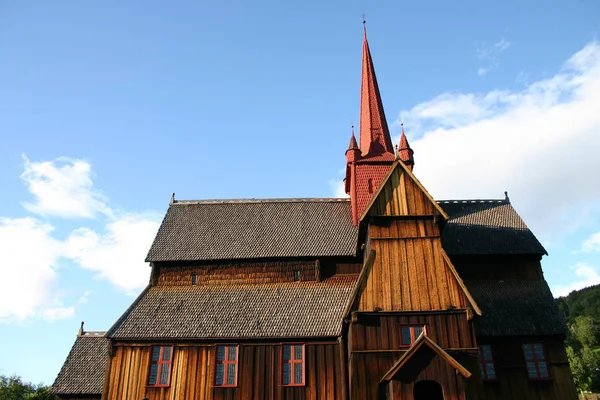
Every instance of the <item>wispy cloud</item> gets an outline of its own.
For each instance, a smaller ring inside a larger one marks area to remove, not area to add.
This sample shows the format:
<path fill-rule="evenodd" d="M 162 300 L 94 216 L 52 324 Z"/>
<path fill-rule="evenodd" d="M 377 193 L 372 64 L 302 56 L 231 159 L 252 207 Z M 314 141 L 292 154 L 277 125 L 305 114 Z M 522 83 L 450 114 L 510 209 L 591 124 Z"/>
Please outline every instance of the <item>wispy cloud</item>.
<path fill-rule="evenodd" d="M 561 70 L 550 78 L 534 82 L 519 91 L 497 90 L 486 93 L 445 93 L 400 113 L 409 135 L 419 139 L 410 141 L 415 150 L 416 174 L 436 198 L 464 198 L 501 197 L 504 190 L 512 194 L 511 198 L 526 221 L 543 240 L 551 240 L 590 222 L 590 218 L 598 208 L 600 185 L 590 184 L 597 181 L 596 171 L 600 170 L 600 158 L 596 154 L 600 144 L 600 115 L 597 111 L 600 100 L 600 44 L 592 42 L 568 59 Z"/>
<path fill-rule="evenodd" d="M 133 212 L 125 213 L 111 208 L 107 197 L 101 194 L 93 185 L 91 165 L 85 161 L 68 158 L 61 158 L 51 161 L 33 162 L 24 157 L 24 171 L 21 176 L 36 201 L 22 204 L 27 211 L 47 217 L 46 222 L 31 216 L 20 218 L 0 218 L 0 251 L 7 266 L 4 273 L 5 279 L 0 280 L 0 322 L 22 322 L 33 317 L 51 321 L 72 317 L 76 307 L 85 303 L 90 292 L 86 291 L 70 305 L 63 304 L 67 301 L 60 293 L 57 284 L 61 263 L 71 259 L 80 268 L 96 272 L 99 279 L 104 279 L 130 295 L 136 293 L 147 284 L 150 270 L 143 260 L 160 223 L 160 215 L 149 212 Z M 52 220 L 58 218 L 94 218 L 105 226 L 101 231 L 83 226 L 71 232 L 65 240 L 58 240 L 52 235 L 55 230 Z"/>
<path fill-rule="evenodd" d="M 498 41 L 492 44 L 484 43 L 479 44 L 476 50 L 476 56 L 484 65 L 479 68 L 477 72 L 479 76 L 483 76 L 487 74 L 491 69 L 495 68 L 498 64 L 498 56 L 503 52 L 507 50 L 512 44 L 504 38 L 503 38 Z"/>
<path fill-rule="evenodd" d="M 589 253 L 592 252 L 600 252 L 600 232 L 596 232 L 598 233 L 593 234 L 584 241 L 581 248 L 581 252 Z"/>
<path fill-rule="evenodd" d="M 29 192 L 36 198 L 33 203 L 23 203 L 24 207 L 30 212 L 50 217 L 77 218 L 95 218 L 98 214 L 111 215 L 111 211 L 107 204 L 107 198 L 93 187 L 90 163 L 81 160 L 62 157 L 52 161 L 32 162 L 24 155 L 24 171 L 20 177 L 27 185 Z"/>

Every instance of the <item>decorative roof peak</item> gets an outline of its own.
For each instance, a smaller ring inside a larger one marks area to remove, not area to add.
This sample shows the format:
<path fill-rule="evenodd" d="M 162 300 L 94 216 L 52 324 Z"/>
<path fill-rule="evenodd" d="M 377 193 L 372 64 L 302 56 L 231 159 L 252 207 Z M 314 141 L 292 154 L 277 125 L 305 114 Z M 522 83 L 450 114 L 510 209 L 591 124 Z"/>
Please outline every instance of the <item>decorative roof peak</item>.
<path fill-rule="evenodd" d="M 363 157 L 379 156 L 385 153 L 395 154 L 388 128 L 371 55 L 366 34 L 366 27 L 364 27 L 363 55 L 362 66 L 361 94 L 360 115 L 360 147 Z"/>
<path fill-rule="evenodd" d="M 408 166 L 411 171 L 414 165 L 414 156 L 413 158 L 414 151 L 411 149 L 404 131 L 403 124 L 401 122 L 401 129 L 402 129 L 399 146 L 397 148 L 397 156 L 404 164 Z"/>

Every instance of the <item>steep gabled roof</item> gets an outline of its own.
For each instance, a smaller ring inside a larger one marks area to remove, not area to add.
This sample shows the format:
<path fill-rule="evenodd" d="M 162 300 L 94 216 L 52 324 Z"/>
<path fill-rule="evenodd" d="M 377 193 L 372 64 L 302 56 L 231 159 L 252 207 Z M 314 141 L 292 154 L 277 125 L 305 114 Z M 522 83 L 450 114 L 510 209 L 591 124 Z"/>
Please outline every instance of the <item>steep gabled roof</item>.
<path fill-rule="evenodd" d="M 445 251 L 451 255 L 518 254 L 547 254 L 547 252 L 507 200 L 444 200 L 438 202 L 450 217 L 442 232 L 442 241 Z"/>
<path fill-rule="evenodd" d="M 98 395 L 102 394 L 105 375 L 109 354 L 109 340 L 105 337 L 103 332 L 89 332 L 78 336 L 51 389 L 51 393 L 58 395 Z"/>
<path fill-rule="evenodd" d="M 475 280 L 465 280 L 466 285 L 484 314 L 475 321 L 475 328 L 478 336 L 514 336 L 564 334 L 566 333 L 565 321 L 561 316 L 548 285 L 544 279 L 532 280 L 504 280 L 479 279 Z"/>
<path fill-rule="evenodd" d="M 168 286 L 154 286 L 146 290 L 107 333 L 108 337 L 116 339 L 212 339 L 336 337 L 341 335 L 343 316 L 356 282 L 355 276 L 329 278 L 320 282 L 312 281 L 283 283 L 253 284 Z"/>
<path fill-rule="evenodd" d="M 275 199 L 267 200 L 254 199 L 248 200 L 177 201 L 171 204 L 145 261 L 154 262 L 180 260 L 250 259 L 276 257 L 303 257 L 352 256 L 356 254 L 358 228 L 352 225 L 351 212 L 348 199 Z"/>

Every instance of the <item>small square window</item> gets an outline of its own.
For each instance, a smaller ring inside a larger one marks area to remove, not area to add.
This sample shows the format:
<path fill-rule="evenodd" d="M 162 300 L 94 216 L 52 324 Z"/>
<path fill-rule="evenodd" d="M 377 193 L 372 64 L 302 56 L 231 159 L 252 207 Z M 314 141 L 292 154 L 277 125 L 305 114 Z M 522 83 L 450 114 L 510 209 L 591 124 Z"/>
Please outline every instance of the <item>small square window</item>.
<path fill-rule="evenodd" d="M 196 285 L 197 283 L 198 275 L 196 274 L 192 274 L 191 277 L 191 281 L 192 285 Z"/>
<path fill-rule="evenodd" d="M 301 271 L 299 270 L 294 270 L 294 281 L 300 281 L 301 279 Z"/>
<path fill-rule="evenodd" d="M 215 386 L 222 387 L 233 387 L 237 386 L 237 376 L 238 360 L 239 346 L 235 345 L 221 345 L 216 346 L 215 379 Z"/>
<path fill-rule="evenodd" d="M 426 334 L 425 325 L 401 325 L 401 346 L 409 346 L 416 341 L 421 334 Z"/>

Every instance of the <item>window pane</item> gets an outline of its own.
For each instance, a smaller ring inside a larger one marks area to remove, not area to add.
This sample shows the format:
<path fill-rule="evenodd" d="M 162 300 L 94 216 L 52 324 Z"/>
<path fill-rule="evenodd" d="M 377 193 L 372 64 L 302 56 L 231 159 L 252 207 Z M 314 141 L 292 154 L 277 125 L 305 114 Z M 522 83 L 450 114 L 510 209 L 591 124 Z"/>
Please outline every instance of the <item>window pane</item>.
<path fill-rule="evenodd" d="M 544 378 L 548 378 L 549 376 L 548 370 L 546 362 L 540 362 L 539 361 L 538 366 L 540 377 Z"/>
<path fill-rule="evenodd" d="M 164 347 L 163 350 L 163 356 L 162 360 L 165 361 L 170 361 L 171 359 L 171 347 Z"/>
<path fill-rule="evenodd" d="M 161 368 L 161 374 L 160 383 L 163 384 L 168 384 L 169 373 L 170 365 L 168 364 L 163 364 Z"/>
<path fill-rule="evenodd" d="M 237 356 L 237 347 L 235 346 L 229 346 L 228 356 L 228 360 L 231 361 L 235 361 Z"/>
<path fill-rule="evenodd" d="M 530 378 L 538 378 L 538 375 L 535 362 L 527 362 L 527 367 L 528 373 Z"/>
<path fill-rule="evenodd" d="M 158 365 L 156 364 L 152 364 L 151 366 L 149 378 L 149 385 L 155 385 L 157 382 L 158 369 Z"/>
<path fill-rule="evenodd" d="M 536 358 L 538 359 L 542 359 L 543 360 L 545 358 L 542 344 L 538 343 L 537 343 L 533 345 Z"/>
<path fill-rule="evenodd" d="M 235 364 L 229 364 L 228 367 L 227 379 L 227 383 L 228 385 L 232 385 L 235 384 Z"/>
<path fill-rule="evenodd" d="M 217 346 L 217 361 L 224 361 L 225 359 L 225 347 L 223 346 Z"/>
<path fill-rule="evenodd" d="M 302 360 L 302 347 L 301 345 L 292 346 L 294 347 L 294 359 L 297 360 Z"/>
<path fill-rule="evenodd" d="M 483 355 L 483 360 L 488 361 L 492 361 L 492 357 L 491 346 L 487 345 L 483 345 L 485 346 L 481 346 L 482 351 Z"/>
<path fill-rule="evenodd" d="M 417 327 L 413 327 L 414 331 L 414 338 L 415 340 L 420 336 L 423 331 L 423 327 L 421 326 L 415 326 Z"/>
<path fill-rule="evenodd" d="M 290 384 L 291 382 L 291 373 L 290 368 L 291 370 L 291 364 L 289 363 L 284 363 L 283 366 L 283 384 L 286 385 Z"/>
<path fill-rule="evenodd" d="M 297 384 L 302 384 L 302 363 L 294 363 L 294 383 Z"/>
<path fill-rule="evenodd" d="M 410 344 L 411 342 L 410 327 L 406 326 L 405 326 L 403 327 L 402 328 L 402 344 Z"/>
<path fill-rule="evenodd" d="M 525 358 L 527 360 L 533 360 L 534 358 L 532 347 L 532 346 L 528 344 L 524 344 L 523 347 Z"/>
<path fill-rule="evenodd" d="M 490 379 L 494 379 L 496 378 L 494 365 L 491 363 L 486 363 L 486 370 L 487 378 Z"/>
<path fill-rule="evenodd" d="M 480 369 L 480 373 L 483 379 L 487 378 L 486 377 L 483 366 L 482 364 L 479 365 Z"/>
<path fill-rule="evenodd" d="M 215 384 L 218 385 L 223 385 L 224 379 L 224 365 L 222 364 L 217 364 L 216 367 L 216 371 Z"/>
<path fill-rule="evenodd" d="M 283 360 L 286 361 L 290 360 L 291 358 L 291 346 L 289 345 L 284 345 L 283 348 Z"/>
<path fill-rule="evenodd" d="M 159 361 L 160 353 L 160 347 L 158 346 L 154 346 L 152 350 L 152 361 Z"/>

